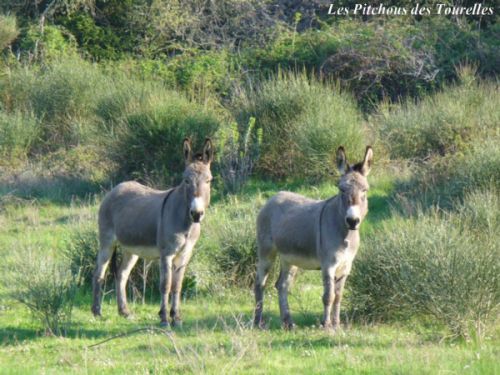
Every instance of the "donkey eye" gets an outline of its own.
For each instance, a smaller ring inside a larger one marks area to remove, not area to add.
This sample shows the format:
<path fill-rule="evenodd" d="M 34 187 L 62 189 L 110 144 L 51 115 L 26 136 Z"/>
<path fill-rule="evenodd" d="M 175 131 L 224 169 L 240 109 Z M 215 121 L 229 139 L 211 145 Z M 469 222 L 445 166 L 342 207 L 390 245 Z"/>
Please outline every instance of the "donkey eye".
<path fill-rule="evenodd" d="M 184 179 L 184 183 L 187 184 L 191 183 L 190 182 L 189 179 L 185 178 L 187 179 Z"/>
<path fill-rule="evenodd" d="M 212 179 L 208 179 L 207 178 L 206 183 L 209 183 L 207 184 L 211 183 Z"/>

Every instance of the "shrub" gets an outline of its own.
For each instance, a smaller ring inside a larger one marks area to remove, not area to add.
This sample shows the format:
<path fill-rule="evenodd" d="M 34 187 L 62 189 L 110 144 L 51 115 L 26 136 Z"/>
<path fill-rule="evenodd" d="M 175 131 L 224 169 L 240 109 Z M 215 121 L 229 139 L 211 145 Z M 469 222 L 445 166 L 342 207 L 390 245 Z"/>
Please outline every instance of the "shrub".
<path fill-rule="evenodd" d="M 33 315 L 44 327 L 48 335 L 65 335 L 71 323 L 71 315 L 78 284 L 78 273 L 73 273 L 68 262 L 64 260 L 57 260 L 50 254 L 41 254 L 41 249 L 37 252 L 30 250 L 25 254 L 19 256 L 9 274 L 10 296 L 28 307 Z"/>
<path fill-rule="evenodd" d="M 308 78 L 303 74 L 279 74 L 256 88 L 240 96 L 232 105 L 239 110 L 237 117 L 241 124 L 248 124 L 249 118 L 253 116 L 256 120 L 255 127 L 262 130 L 262 145 L 257 168 L 263 175 L 277 177 L 317 178 L 327 176 L 333 169 L 333 162 L 335 151 L 341 144 L 351 151 L 352 159 L 362 150 L 364 141 L 362 120 L 354 102 L 347 94 L 343 93 L 335 86 L 330 87 Z"/>
<path fill-rule="evenodd" d="M 262 132 L 258 132 L 255 137 L 253 131 L 255 124 L 255 118 L 251 117 L 248 124 L 241 134 L 237 127 L 236 122 L 228 128 L 227 134 L 222 134 L 219 140 L 223 154 L 220 159 L 219 171 L 226 191 L 233 193 L 240 191 L 251 175 L 255 162 L 258 158 L 260 145 L 262 142 Z"/>
<path fill-rule="evenodd" d="M 181 88 L 193 97 L 203 98 L 207 92 L 216 92 L 222 95 L 228 95 L 231 83 L 234 73 L 231 64 L 230 54 L 224 51 L 218 52 L 199 52 L 192 54 L 183 54 L 170 59 L 166 67 L 174 75 L 175 79 L 176 87 Z"/>
<path fill-rule="evenodd" d="M 93 274 L 96 267 L 96 262 L 98 250 L 98 240 L 97 225 L 94 225 L 95 228 L 83 228 L 80 230 L 76 231 L 71 235 L 66 248 L 65 253 L 66 258 L 69 259 L 70 265 L 73 273 L 79 273 L 79 280 L 80 286 L 91 287 Z"/>
<path fill-rule="evenodd" d="M 38 122 L 34 116 L 29 114 L 24 115 L 18 112 L 8 113 L 0 111 L 0 164 L 5 163 L 11 164 L 14 160 L 19 159 L 25 160 L 30 152 L 32 145 L 36 142 L 38 134 Z"/>
<path fill-rule="evenodd" d="M 418 21 L 402 17 L 393 17 L 382 21 L 379 17 L 367 21 L 350 19 L 334 22 L 330 25 L 323 24 L 320 29 L 308 29 L 300 33 L 290 30 L 283 31 L 263 48 L 247 49 L 242 51 L 242 63 L 263 74 L 276 73 L 277 68 L 288 69 L 306 68 L 308 72 L 319 73 L 325 77 L 339 80 L 342 86 L 353 92 L 362 109 L 370 112 L 380 100 L 398 100 L 403 97 L 418 97 L 457 78 L 455 67 L 468 62 L 479 66 L 481 74 L 497 75 L 499 66 L 493 62 L 498 60 L 499 49 L 493 47 L 498 34 L 498 26 L 494 24 L 480 30 L 472 23 L 456 22 L 445 17 L 428 17 Z"/>
<path fill-rule="evenodd" d="M 78 58 L 68 58 L 55 61 L 48 66 L 41 69 L 20 67 L 12 70 L 2 80 L 0 84 L 2 91 L 1 97 L 5 107 L 9 111 L 17 111 L 27 113 L 32 113 L 40 120 L 39 131 L 39 140 L 35 146 L 40 151 L 54 150 L 60 147 L 69 147 L 88 142 L 92 134 L 96 132 L 96 123 L 94 119 L 94 114 L 96 103 L 103 86 L 107 84 L 105 76 L 99 71 L 97 67 Z"/>
<path fill-rule="evenodd" d="M 402 196 L 406 196 L 412 202 L 417 201 L 424 206 L 435 204 L 447 208 L 452 208 L 457 200 L 463 200 L 467 191 L 482 189 L 500 189 L 500 151 L 498 147 L 498 137 L 493 137 L 486 140 L 482 140 L 472 145 L 465 151 L 461 153 L 432 158 L 424 165 L 414 165 L 414 176 L 407 182 L 398 187 L 399 192 Z"/>
<path fill-rule="evenodd" d="M 76 56 L 76 43 L 73 36 L 65 31 L 63 28 L 53 25 L 45 25 L 42 30 L 38 23 L 30 25 L 23 31 L 23 35 L 21 36 L 19 46 L 22 51 L 28 54 L 28 59 L 30 60 L 34 57 L 45 62 L 67 56 Z"/>
<path fill-rule="evenodd" d="M 349 284 L 351 301 L 356 311 L 365 317 L 383 319 L 398 317 L 411 317 L 430 316 L 449 328 L 452 334 L 465 337 L 482 336 L 487 324 L 496 318 L 500 304 L 500 269 L 498 260 L 500 256 L 499 204 L 498 193 L 480 191 L 469 196 L 470 201 L 455 214 L 441 214 L 435 210 L 426 215 L 421 212 L 408 220 L 398 216 L 389 223 L 385 223 L 379 231 L 373 232 L 364 242 L 364 247 L 355 262 Z M 487 204 L 473 205 L 477 200 L 489 198 Z M 473 222 L 473 217 L 484 219 Z"/>
<path fill-rule="evenodd" d="M 10 45 L 17 37 L 19 33 L 15 17 L 11 16 L 1 15 L 0 13 L 0 51 L 1 51 Z"/>
<path fill-rule="evenodd" d="M 217 268 L 216 273 L 223 276 L 211 281 L 218 283 L 227 283 L 227 285 L 249 286 L 253 282 L 256 260 L 256 227 L 255 218 L 261 202 L 255 200 L 251 203 L 242 202 L 235 196 L 230 196 L 225 204 L 210 207 L 210 216 L 207 220 L 204 230 L 206 238 L 202 238 L 199 251 L 210 257 L 207 261 L 215 264 Z"/>
<path fill-rule="evenodd" d="M 182 141 L 186 136 L 192 138 L 194 150 L 198 150 L 206 137 L 215 135 L 221 123 L 215 112 L 205 108 L 201 105 L 190 101 L 176 93 L 165 91 L 158 97 L 148 97 L 143 103 L 143 107 L 127 115 L 123 122 L 119 139 L 115 146 L 115 153 L 122 168 L 121 173 L 133 177 L 165 182 L 166 177 L 177 176 L 183 169 L 184 161 L 181 149 Z"/>
<path fill-rule="evenodd" d="M 497 109 L 500 104 L 497 84 L 477 81 L 474 77 L 474 72 L 467 68 L 460 71 L 461 83 L 455 87 L 448 88 L 442 92 L 425 98 L 418 103 L 408 102 L 391 110 L 389 106 L 382 107 L 378 116 L 373 117 L 373 121 L 381 139 L 389 151 L 392 158 L 407 158 L 424 159 L 434 155 L 442 155 L 463 151 L 472 143 L 496 134 L 500 120 L 500 113 Z"/>

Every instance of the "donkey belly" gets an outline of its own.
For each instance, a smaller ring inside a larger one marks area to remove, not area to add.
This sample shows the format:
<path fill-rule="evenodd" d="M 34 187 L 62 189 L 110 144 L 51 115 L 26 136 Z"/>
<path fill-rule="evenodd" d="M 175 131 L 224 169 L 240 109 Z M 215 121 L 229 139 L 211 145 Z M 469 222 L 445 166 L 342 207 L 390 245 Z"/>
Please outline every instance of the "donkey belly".
<path fill-rule="evenodd" d="M 281 253 L 280 256 L 281 260 L 291 265 L 293 265 L 303 269 L 310 270 L 317 270 L 321 269 L 321 265 L 319 260 L 315 257 L 310 257 L 297 254 L 289 253 L 285 254 Z"/>
<path fill-rule="evenodd" d="M 132 254 L 134 254 L 142 258 L 151 259 L 158 259 L 160 256 L 159 248 L 156 246 L 123 246 L 122 244 L 123 251 Z"/>

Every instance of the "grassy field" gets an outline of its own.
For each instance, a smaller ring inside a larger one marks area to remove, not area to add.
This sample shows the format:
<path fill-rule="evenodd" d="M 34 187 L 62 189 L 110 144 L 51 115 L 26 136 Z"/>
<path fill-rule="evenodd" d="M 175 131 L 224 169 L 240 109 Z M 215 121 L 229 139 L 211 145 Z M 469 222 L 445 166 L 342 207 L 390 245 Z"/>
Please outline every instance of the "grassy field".
<path fill-rule="evenodd" d="M 107 295 L 104 302 L 102 319 L 95 319 L 90 312 L 90 293 L 87 287 L 79 290 L 73 311 L 72 324 L 65 337 L 46 336 L 41 324 L 32 318 L 26 307 L 5 297 L 10 287 L 5 276 L 2 281 L 0 312 L 0 343 L 1 373 L 260 373 L 264 374 L 294 372 L 313 373 L 448 374 L 452 373 L 491 374 L 500 372 L 498 332 L 491 332 L 481 340 L 468 342 L 446 338 L 447 333 L 443 326 L 430 320 L 369 324 L 353 317 L 348 294 L 342 318 L 345 324 L 343 330 L 334 335 L 325 332 L 319 327 L 322 288 L 319 272 L 301 272 L 289 298 L 298 328 L 291 332 L 281 331 L 276 290 L 271 286 L 267 288 L 265 314 L 270 329 L 263 331 L 252 330 L 253 294 L 248 287 L 223 286 L 195 287 L 184 300 L 182 307 L 184 323 L 181 328 L 161 330 L 158 323 L 158 300 L 153 296 L 143 304 L 139 300 L 132 302 L 133 318 L 127 320 L 118 316 L 113 292 Z M 4 276 L 14 270 L 24 248 L 48 257 L 60 257 L 75 233 L 94 225 L 100 195 L 85 199 L 76 199 L 68 204 L 58 204 L 45 200 L 23 200 L 3 195 L 0 219 L 0 237 Z M 266 198 L 281 188 L 295 190 L 313 197 L 327 197 L 336 192 L 336 187 L 330 183 L 321 184 L 318 188 L 306 188 L 296 184 L 276 184 L 253 183 L 238 197 L 216 197 L 206 221 L 205 230 L 190 268 L 201 281 L 207 272 L 204 267 L 220 215 L 242 210 L 252 215 Z M 370 213 L 362 229 L 362 235 L 369 235 L 382 221 L 391 220 L 390 199 L 394 187 L 392 178 L 382 174 L 374 174 L 370 196 Z"/>
<path fill-rule="evenodd" d="M 249 328 L 252 311 L 252 297 L 250 291 L 232 290 L 218 296 L 195 297 L 184 302 L 183 308 L 185 319 L 183 327 L 172 331 L 161 331 L 156 324 L 158 304 L 134 305 L 134 319 L 126 320 L 117 316 L 114 303 L 104 305 L 105 318 L 96 321 L 89 313 L 90 298 L 80 298 L 75 314 L 75 326 L 68 337 L 62 338 L 45 337 L 36 333 L 37 326 L 29 323 L 29 317 L 24 309 L 14 305 L 4 306 L 0 321 L 3 327 L 1 352 L 3 373 L 258 373 L 330 373 L 403 374 L 407 373 L 428 374 L 495 374 L 500 370 L 498 362 L 498 341 L 487 340 L 481 344 L 469 344 L 441 341 L 439 335 L 431 328 L 402 325 L 350 325 L 333 337 L 317 327 L 321 307 L 319 285 L 299 282 L 290 300 L 299 327 L 293 332 L 282 331 L 279 327 L 276 294 L 271 292 L 270 311 L 267 315 L 271 325 L 268 331 L 256 331 Z M 106 339 L 128 332 L 131 334 L 102 343 Z M 141 327 L 145 330 L 133 333 Z"/>

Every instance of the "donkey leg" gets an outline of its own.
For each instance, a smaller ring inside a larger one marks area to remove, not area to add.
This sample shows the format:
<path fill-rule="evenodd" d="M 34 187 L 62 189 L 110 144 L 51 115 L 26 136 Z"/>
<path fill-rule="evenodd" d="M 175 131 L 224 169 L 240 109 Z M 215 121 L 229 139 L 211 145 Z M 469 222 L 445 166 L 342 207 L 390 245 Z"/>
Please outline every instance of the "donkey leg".
<path fill-rule="evenodd" d="M 173 326 L 182 326 L 182 320 L 180 314 L 180 303 L 182 287 L 183 280 L 187 265 L 190 261 L 194 244 L 186 243 L 183 253 L 173 260 L 172 279 L 171 296 L 172 300 L 171 301 L 170 317 L 171 317 Z"/>
<path fill-rule="evenodd" d="M 117 305 L 119 314 L 127 318 L 130 314 L 129 310 L 127 306 L 126 290 L 126 286 L 130 273 L 132 269 L 136 263 L 139 257 L 137 255 L 128 253 L 124 253 L 122 262 L 118 271 L 116 283 L 116 289 Z"/>
<path fill-rule="evenodd" d="M 172 278 L 172 271 L 173 255 L 161 255 L 160 260 L 160 286 L 161 302 L 159 314 L 161 321 L 161 326 L 168 326 L 167 314 L 168 296 L 170 291 Z"/>
<path fill-rule="evenodd" d="M 294 328 L 294 324 L 291 316 L 288 301 L 288 294 L 297 270 L 296 266 L 289 265 L 282 262 L 281 267 L 280 275 L 276 283 L 276 287 L 278 291 L 279 297 L 280 314 L 283 326 L 286 329 L 290 329 Z"/>
<path fill-rule="evenodd" d="M 97 256 L 97 265 L 93 275 L 93 298 L 92 313 L 96 316 L 101 316 L 101 293 L 102 285 L 104 281 L 104 277 L 111 258 L 113 253 L 112 245 L 113 241 L 113 234 L 107 235 L 101 235 L 100 240 L 100 248 L 99 252 Z"/>
<path fill-rule="evenodd" d="M 262 320 L 263 307 L 264 291 L 267 279 L 270 271 L 275 259 L 275 256 L 267 258 L 265 257 L 259 258 L 257 266 L 257 270 L 255 284 L 254 288 L 255 298 L 254 328 L 255 327 L 263 328 L 263 318 Z"/>
<path fill-rule="evenodd" d="M 344 275 L 335 281 L 335 297 L 333 305 L 333 310 L 332 314 L 333 326 L 334 329 L 338 329 L 340 325 L 340 306 L 342 298 L 343 292 L 344 287 L 347 276 L 348 275 Z"/>
<path fill-rule="evenodd" d="M 331 315 L 332 309 L 332 305 L 334 301 L 334 293 L 335 267 L 327 267 L 322 270 L 322 274 L 324 287 L 323 302 L 324 308 L 324 312 L 322 322 L 323 327 L 328 330 L 332 328 Z"/>

